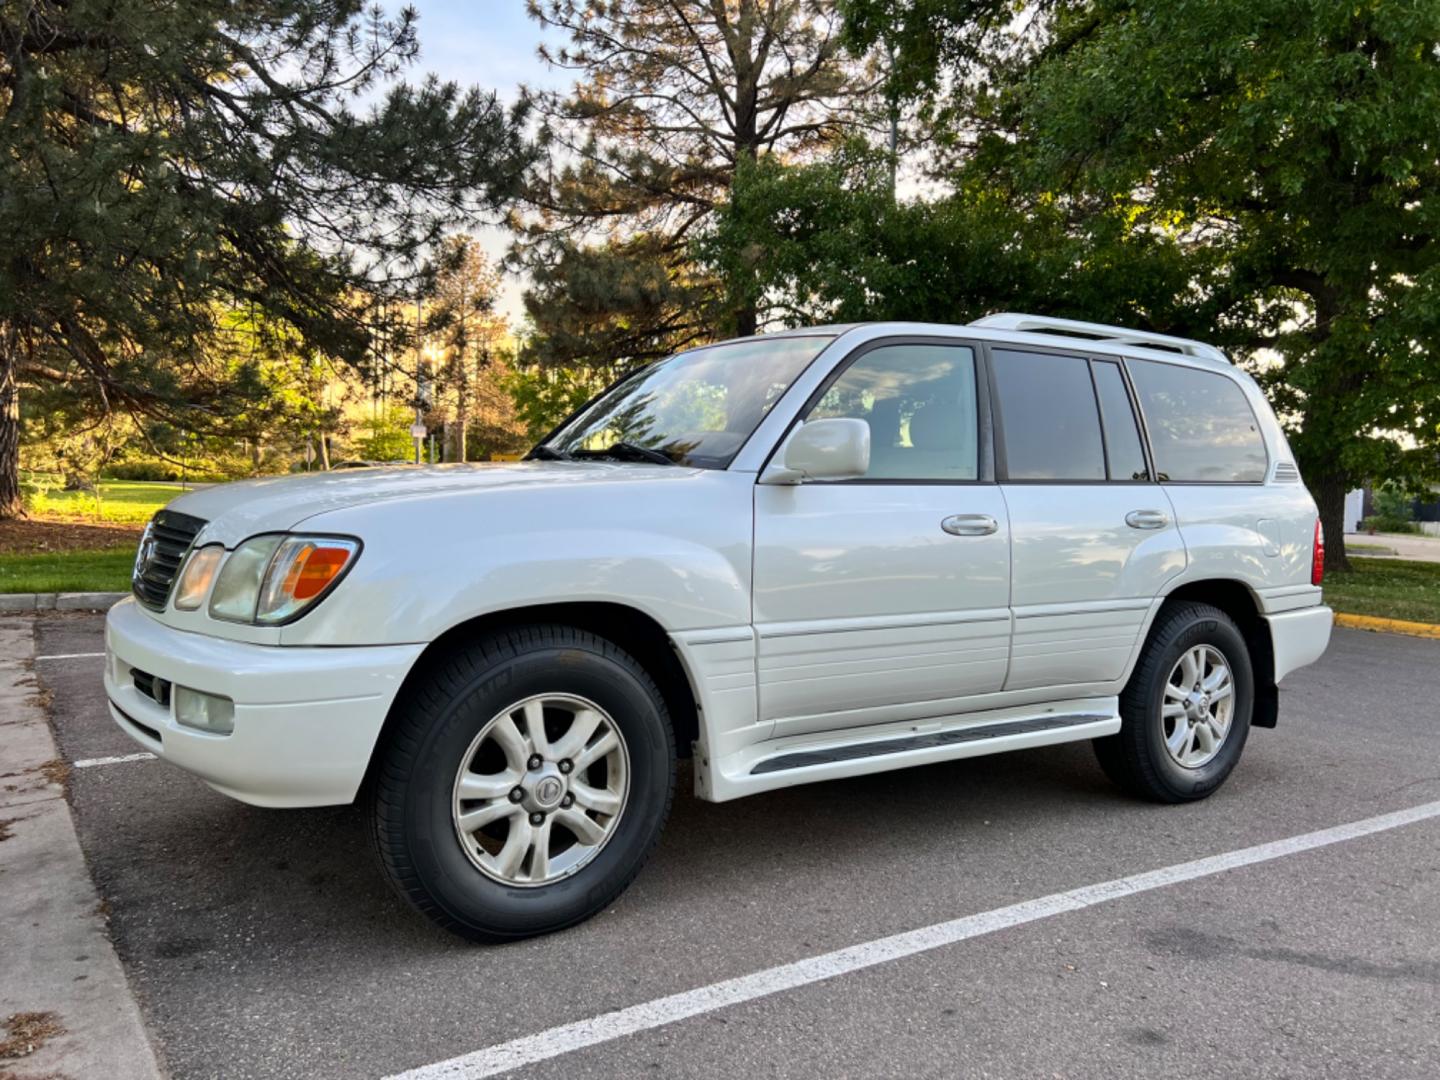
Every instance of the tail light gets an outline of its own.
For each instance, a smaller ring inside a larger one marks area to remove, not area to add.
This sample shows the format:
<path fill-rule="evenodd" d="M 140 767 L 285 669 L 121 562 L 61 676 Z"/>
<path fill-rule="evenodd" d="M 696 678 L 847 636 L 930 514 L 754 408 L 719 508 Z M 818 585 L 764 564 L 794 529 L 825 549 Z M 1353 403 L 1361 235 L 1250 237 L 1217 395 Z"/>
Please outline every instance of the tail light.
<path fill-rule="evenodd" d="M 1323 583 L 1324 571 L 1324 558 L 1325 554 L 1323 525 L 1317 517 L 1314 530 L 1312 569 L 1311 581 L 1313 586 L 1319 586 Z"/>

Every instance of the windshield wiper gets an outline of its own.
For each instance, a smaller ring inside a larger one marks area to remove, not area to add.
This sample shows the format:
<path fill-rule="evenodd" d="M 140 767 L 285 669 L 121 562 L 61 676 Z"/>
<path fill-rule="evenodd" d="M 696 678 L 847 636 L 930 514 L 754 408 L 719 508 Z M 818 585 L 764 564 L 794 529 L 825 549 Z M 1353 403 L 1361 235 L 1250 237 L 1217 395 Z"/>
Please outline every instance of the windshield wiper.
<path fill-rule="evenodd" d="M 572 452 L 571 457 L 613 458 L 619 460 L 642 461 L 659 464 L 670 465 L 676 464 L 673 459 L 661 451 L 630 442 L 619 441 L 602 450 L 578 450 Z"/>
<path fill-rule="evenodd" d="M 531 460 L 571 460 L 571 455 L 542 444 L 534 447 L 525 457 Z"/>

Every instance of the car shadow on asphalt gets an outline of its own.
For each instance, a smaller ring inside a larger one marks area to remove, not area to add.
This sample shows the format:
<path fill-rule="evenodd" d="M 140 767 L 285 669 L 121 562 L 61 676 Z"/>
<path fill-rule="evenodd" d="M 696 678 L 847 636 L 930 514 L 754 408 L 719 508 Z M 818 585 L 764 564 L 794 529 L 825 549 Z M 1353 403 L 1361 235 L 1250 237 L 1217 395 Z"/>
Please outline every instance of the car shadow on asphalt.
<path fill-rule="evenodd" d="M 362 806 L 276 811 L 234 802 L 159 761 L 79 772 L 72 785 L 83 839 L 105 896 L 113 896 L 120 945 L 170 963 L 214 951 L 242 953 L 272 947 L 358 948 L 408 954 L 455 950 L 460 940 L 432 927 L 389 891 L 373 855 L 367 817 Z M 830 896 L 839 888 L 871 889 L 864 881 L 914 877 L 914 867 L 942 846 L 955 858 L 989 839 L 993 820 L 1040 829 L 1048 818 L 1113 817 L 1117 799 L 1084 746 L 1047 749 L 952 762 L 792 788 L 717 805 L 689 796 L 690 767 L 682 762 L 673 814 L 651 862 L 612 910 L 637 926 L 663 922 L 679 906 L 742 904 L 758 896 L 778 897 L 828 881 Z M 143 806 L 146 812 L 116 820 L 106 804 Z M 845 872 L 845 865 L 865 868 L 865 874 Z"/>

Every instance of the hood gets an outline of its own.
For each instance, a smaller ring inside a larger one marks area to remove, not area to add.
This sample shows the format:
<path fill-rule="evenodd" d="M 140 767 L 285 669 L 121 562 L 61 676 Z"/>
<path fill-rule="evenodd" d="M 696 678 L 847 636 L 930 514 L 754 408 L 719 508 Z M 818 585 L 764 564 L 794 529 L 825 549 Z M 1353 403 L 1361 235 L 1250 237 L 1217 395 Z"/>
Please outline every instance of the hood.
<path fill-rule="evenodd" d="M 692 477 L 700 470 L 642 463 L 582 462 L 555 461 L 350 469 L 234 482 L 190 492 L 172 501 L 167 507 L 207 521 L 201 540 L 232 545 L 259 533 L 292 530 L 306 520 L 339 509 L 417 499 L 459 497 L 515 487 L 556 487 L 650 480 L 660 483 Z"/>

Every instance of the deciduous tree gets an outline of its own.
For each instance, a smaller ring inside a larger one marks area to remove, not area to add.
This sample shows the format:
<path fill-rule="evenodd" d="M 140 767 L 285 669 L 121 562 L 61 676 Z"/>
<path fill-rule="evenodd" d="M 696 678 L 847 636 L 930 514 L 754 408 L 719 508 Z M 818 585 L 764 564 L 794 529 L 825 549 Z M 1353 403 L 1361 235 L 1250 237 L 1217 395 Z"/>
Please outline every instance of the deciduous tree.
<path fill-rule="evenodd" d="M 897 52 L 902 88 L 930 101 L 936 172 L 972 186 L 989 183 L 1015 206 L 1043 215 L 1055 206 L 1078 232 L 1106 220 L 1114 242 L 1105 249 L 1077 252 L 1077 271 L 1125 263 L 1157 238 L 1183 256 L 1189 269 L 1169 302 L 1134 312 L 1139 323 L 1225 344 L 1265 380 L 1330 534 L 1327 564 L 1346 566 L 1341 534 L 1345 490 L 1378 475 L 1416 480 L 1435 473 L 1440 453 L 1440 11 L 1432 0 L 1217 0 L 1195 5 L 1156 0 L 1041 0 L 1018 11 L 1006 0 L 845 0 L 853 39 L 863 48 L 885 38 Z"/>

